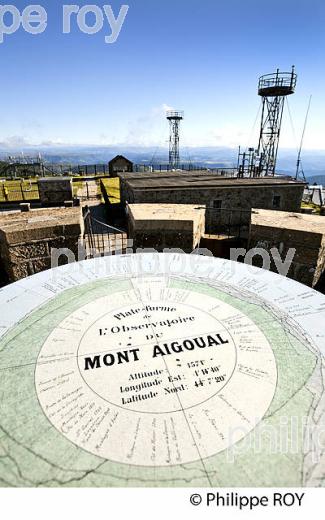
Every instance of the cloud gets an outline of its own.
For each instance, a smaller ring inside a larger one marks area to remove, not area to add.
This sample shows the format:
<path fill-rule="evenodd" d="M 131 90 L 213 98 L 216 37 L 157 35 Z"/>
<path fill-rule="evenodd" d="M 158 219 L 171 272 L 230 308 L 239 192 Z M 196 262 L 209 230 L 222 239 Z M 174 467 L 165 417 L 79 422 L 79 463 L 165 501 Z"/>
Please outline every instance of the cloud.
<path fill-rule="evenodd" d="M 73 146 L 77 143 L 65 142 L 62 138 L 58 137 L 54 139 L 45 140 L 40 142 L 32 142 L 27 139 L 23 136 L 10 136 L 1 141 L 0 142 L 0 148 L 3 150 L 18 150 L 18 151 L 29 148 L 55 147 L 60 146 Z"/>
<path fill-rule="evenodd" d="M 166 112 L 174 109 L 166 103 L 162 103 L 162 104 L 151 108 L 148 112 L 146 112 L 141 116 L 129 122 L 127 131 L 120 144 L 125 144 L 135 146 L 162 146 L 166 145 L 168 134 L 168 130 L 166 116 Z"/>
<path fill-rule="evenodd" d="M 155 115 L 164 116 L 166 115 L 166 112 L 175 110 L 175 108 L 165 103 L 163 103 L 163 104 L 157 107 L 155 107 L 152 109 L 152 113 Z"/>
<path fill-rule="evenodd" d="M 0 146 L 3 148 L 9 148 L 7 149 L 15 148 L 19 148 L 24 147 L 29 145 L 29 144 L 23 136 L 19 136 L 14 136 L 8 137 L 2 142 L 0 142 Z"/>

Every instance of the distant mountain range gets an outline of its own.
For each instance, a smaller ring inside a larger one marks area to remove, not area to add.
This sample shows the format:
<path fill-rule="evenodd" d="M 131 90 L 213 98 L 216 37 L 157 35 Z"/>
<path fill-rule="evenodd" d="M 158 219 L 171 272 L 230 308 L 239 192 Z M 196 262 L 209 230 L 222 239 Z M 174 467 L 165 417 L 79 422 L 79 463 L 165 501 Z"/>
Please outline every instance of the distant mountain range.
<path fill-rule="evenodd" d="M 0 148 L 0 158 L 6 159 L 10 155 L 25 155 L 36 156 L 40 153 L 45 161 L 50 163 L 78 165 L 90 164 L 101 164 L 106 163 L 118 154 L 124 155 L 137 164 L 168 164 L 168 148 L 117 146 L 63 146 L 35 147 L 29 146 L 19 150 Z M 185 166 L 189 164 L 210 168 L 234 168 L 237 164 L 238 149 L 220 147 L 198 147 L 181 149 L 181 161 Z M 321 176 L 324 184 L 325 168 L 325 151 L 308 151 L 303 152 L 302 163 L 306 178 L 312 182 L 319 182 Z M 297 151 L 284 149 L 279 152 L 277 172 L 285 174 L 296 175 Z"/>
<path fill-rule="evenodd" d="M 307 177 L 307 179 L 310 184 L 314 184 L 321 185 L 325 186 L 325 175 L 316 175 L 318 176 Z"/>

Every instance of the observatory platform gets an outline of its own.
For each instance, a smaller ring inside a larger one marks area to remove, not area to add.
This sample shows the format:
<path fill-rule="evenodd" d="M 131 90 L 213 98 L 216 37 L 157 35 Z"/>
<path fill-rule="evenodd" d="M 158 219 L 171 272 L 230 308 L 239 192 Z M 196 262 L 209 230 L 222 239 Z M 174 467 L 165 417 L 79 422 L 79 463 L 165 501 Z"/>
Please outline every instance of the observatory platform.
<path fill-rule="evenodd" d="M 279 70 L 275 73 L 261 76 L 259 80 L 258 92 L 260 96 L 265 97 L 283 97 L 291 95 L 295 93 L 297 82 L 297 74 L 295 73 L 293 68 L 292 72 L 280 72 Z"/>
<path fill-rule="evenodd" d="M 169 120 L 178 120 L 180 121 L 184 119 L 184 111 L 177 111 L 173 110 L 171 111 L 167 111 L 166 114 L 166 118 Z"/>
<path fill-rule="evenodd" d="M 1 445 L 0 481 L 2 486 L 29 487 L 166 487 L 248 487 L 263 486 L 274 487 L 325 486 L 325 447 L 317 441 L 325 417 L 324 364 L 325 342 L 325 297 L 295 282 L 271 273 L 241 264 L 194 255 L 145 254 L 103 258 L 69 265 L 22 280 L 0 291 Z M 297 450 L 288 454 L 283 448 L 293 435 Z M 270 427 L 275 435 L 271 450 L 269 439 Z M 296 431 L 284 428 L 284 424 L 292 425 L 294 420 Z"/>

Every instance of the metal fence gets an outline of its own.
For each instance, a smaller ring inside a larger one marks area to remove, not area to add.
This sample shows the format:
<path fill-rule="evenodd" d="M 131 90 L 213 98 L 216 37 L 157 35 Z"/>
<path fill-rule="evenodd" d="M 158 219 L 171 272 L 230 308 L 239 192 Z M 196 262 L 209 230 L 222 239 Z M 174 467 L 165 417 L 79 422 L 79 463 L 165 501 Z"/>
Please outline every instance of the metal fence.
<path fill-rule="evenodd" d="M 92 181 L 76 182 L 73 183 L 73 192 L 74 196 L 80 200 L 81 202 L 94 200 L 101 200 L 102 198 L 100 181 L 92 180 Z"/>
<path fill-rule="evenodd" d="M 104 223 L 93 217 L 89 208 L 85 207 L 84 212 L 85 234 L 85 242 L 87 254 L 87 258 L 92 258 L 98 256 L 104 256 L 125 253 L 128 247 L 131 246 L 126 232 L 111 225 Z M 249 235 L 249 231 L 251 219 L 251 211 L 242 209 L 224 209 L 206 208 L 206 234 L 229 239 L 240 239 L 247 240 Z M 180 235 L 179 247 L 182 247 L 182 241 Z"/>
<path fill-rule="evenodd" d="M 23 202 L 27 201 L 39 200 L 39 192 L 37 183 L 32 183 L 28 184 L 22 181 L 22 182 L 17 181 L 12 183 L 11 185 L 3 183 L 0 184 L 0 202 Z"/>
<path fill-rule="evenodd" d="M 67 175 L 74 176 L 84 176 L 109 175 L 109 169 L 108 164 L 74 165 L 67 163 L 47 163 L 33 164 L 14 164 L 0 163 L 0 176 L 6 178 L 10 178 L 11 180 L 23 178 L 47 177 Z"/>
<path fill-rule="evenodd" d="M 124 231 L 109 225 L 98 220 L 92 216 L 90 209 L 87 206 L 84 211 L 84 224 L 85 226 L 84 239 L 86 250 L 86 254 L 87 258 L 92 258 L 102 256 L 116 255 L 126 253 L 128 246 L 128 239 L 127 235 Z"/>
<path fill-rule="evenodd" d="M 108 176 L 110 172 L 108 163 L 87 164 L 55 163 L 46 162 L 38 163 L 24 164 L 0 162 L 0 176 L 12 180 L 26 179 L 40 177 L 63 176 L 79 176 L 81 177 Z M 203 164 L 197 164 L 190 162 L 184 162 L 179 166 L 178 171 L 200 171 L 208 173 L 214 173 L 217 175 L 228 176 L 232 177 L 237 175 L 237 170 L 233 167 L 226 167 L 221 164 L 210 167 Z M 133 164 L 133 171 L 138 173 L 149 172 L 165 172 L 173 171 L 169 164 L 163 162 L 161 163 L 153 163 Z"/>
<path fill-rule="evenodd" d="M 197 165 L 190 163 L 188 164 L 184 163 L 179 166 L 177 171 L 192 172 L 204 172 L 208 174 L 214 174 L 220 176 L 233 177 L 237 177 L 237 170 L 232 167 L 225 167 L 219 166 L 208 168 L 207 166 Z M 134 172 L 170 172 L 175 171 L 167 164 L 154 164 L 145 166 L 141 165 L 134 165 Z"/>

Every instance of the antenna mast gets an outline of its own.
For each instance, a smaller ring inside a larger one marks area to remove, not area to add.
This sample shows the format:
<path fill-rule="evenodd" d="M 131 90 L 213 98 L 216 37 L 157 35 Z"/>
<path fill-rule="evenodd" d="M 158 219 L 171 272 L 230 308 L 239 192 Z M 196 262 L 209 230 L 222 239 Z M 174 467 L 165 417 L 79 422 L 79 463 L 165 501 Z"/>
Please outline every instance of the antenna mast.
<path fill-rule="evenodd" d="M 171 170 L 179 169 L 180 161 L 179 145 L 180 137 L 180 124 L 184 117 L 184 112 L 180 111 L 168 111 L 166 115 L 167 119 L 170 124 L 169 151 L 169 166 Z"/>
<path fill-rule="evenodd" d="M 304 126 L 302 136 L 299 150 L 298 155 L 297 161 L 296 180 L 298 179 L 299 175 L 300 168 L 301 164 L 301 157 L 304 140 L 307 127 L 308 120 L 311 106 L 312 98 L 312 94 L 310 97 L 307 111 Z M 305 177 L 304 173 L 303 171 L 304 179 Z"/>
<path fill-rule="evenodd" d="M 297 82 L 297 76 L 295 72 L 295 68 L 293 65 L 291 73 L 287 72 L 281 72 L 278 68 L 275 74 L 269 74 L 261 77 L 259 80 L 258 94 L 262 97 L 263 103 L 262 117 L 258 153 L 260 160 L 259 171 L 260 175 L 275 175 L 275 171 L 277 159 L 282 122 L 285 98 L 290 95 L 294 94 Z"/>
<path fill-rule="evenodd" d="M 275 175 L 276 166 L 285 100 L 287 96 L 294 94 L 297 82 L 297 77 L 294 65 L 291 72 L 281 72 L 278 68 L 276 73 L 264 75 L 259 78 L 258 93 L 262 98 L 262 113 L 259 142 L 257 149 L 251 148 L 243 153 L 239 152 L 238 171 L 238 177 L 257 177 L 262 176 Z"/>

